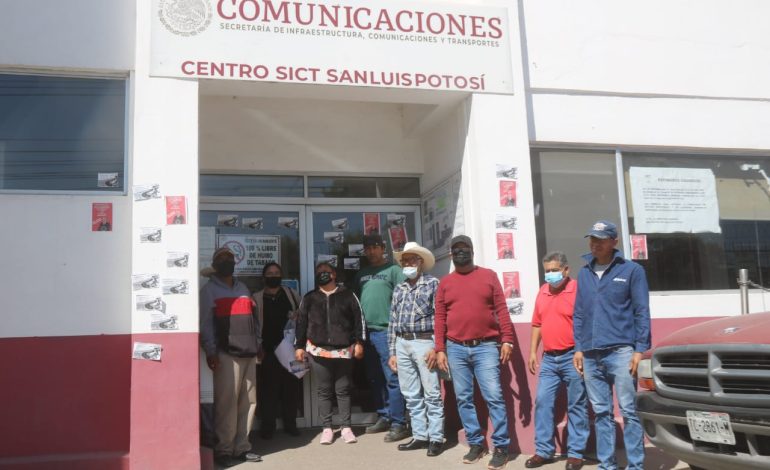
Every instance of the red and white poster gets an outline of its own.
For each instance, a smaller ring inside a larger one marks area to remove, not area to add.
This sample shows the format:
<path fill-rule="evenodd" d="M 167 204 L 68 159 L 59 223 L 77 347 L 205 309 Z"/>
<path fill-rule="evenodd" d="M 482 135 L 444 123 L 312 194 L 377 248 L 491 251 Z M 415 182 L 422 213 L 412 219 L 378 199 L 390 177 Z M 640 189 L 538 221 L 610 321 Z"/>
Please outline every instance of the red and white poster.
<path fill-rule="evenodd" d="M 504 294 L 506 298 L 517 298 L 521 297 L 520 283 L 519 278 L 519 272 L 503 272 L 503 286 Z"/>
<path fill-rule="evenodd" d="M 388 231 L 390 236 L 391 246 L 393 251 L 402 251 L 404 247 L 407 242 L 407 236 L 406 231 L 404 226 L 395 226 L 389 228 Z"/>
<path fill-rule="evenodd" d="M 501 180 L 499 183 L 499 198 L 501 207 L 517 207 L 516 190 L 516 181 Z"/>
<path fill-rule="evenodd" d="M 630 259 L 637 260 L 648 260 L 647 237 L 645 234 L 634 234 L 630 236 L 631 240 L 632 255 Z"/>
<path fill-rule="evenodd" d="M 497 259 L 515 259 L 513 239 L 513 233 L 496 233 L 497 243 L 497 251 L 498 255 Z"/>
<path fill-rule="evenodd" d="M 112 231 L 113 225 L 113 207 L 112 203 L 92 203 L 92 231 Z"/>
<path fill-rule="evenodd" d="M 364 235 L 376 234 L 380 234 L 380 217 L 379 213 L 363 213 L 364 231 Z"/>
<path fill-rule="evenodd" d="M 186 196 L 165 196 L 166 204 L 166 213 L 167 225 L 187 224 L 187 213 Z"/>

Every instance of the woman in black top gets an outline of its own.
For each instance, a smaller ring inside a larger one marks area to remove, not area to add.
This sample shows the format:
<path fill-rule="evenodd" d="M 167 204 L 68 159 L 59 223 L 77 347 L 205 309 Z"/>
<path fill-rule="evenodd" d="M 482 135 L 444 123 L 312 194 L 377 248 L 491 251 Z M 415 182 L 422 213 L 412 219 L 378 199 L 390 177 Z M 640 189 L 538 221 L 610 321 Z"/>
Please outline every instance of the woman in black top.
<path fill-rule="evenodd" d="M 263 269 L 264 289 L 254 294 L 253 298 L 257 306 L 264 356 L 258 372 L 259 408 L 261 421 L 260 434 L 263 439 L 271 439 L 275 431 L 279 400 L 284 431 L 293 436 L 299 435 L 296 424 L 297 408 L 300 386 L 299 380 L 282 366 L 276 357 L 275 350 L 284 338 L 284 328 L 288 320 L 295 317 L 299 302 L 299 296 L 294 290 L 281 285 L 282 269 L 278 263 L 270 262 Z"/>
<path fill-rule="evenodd" d="M 316 282 L 317 288 L 304 296 L 299 311 L 297 323 L 295 346 L 295 359 L 299 361 L 306 360 L 309 355 L 314 381 L 318 384 L 317 393 L 319 401 L 319 409 L 324 429 L 321 436 L 320 444 L 332 444 L 334 437 L 332 430 L 332 399 L 336 394 L 340 418 L 342 422 L 341 436 L 346 443 L 357 442 L 351 428 L 350 392 L 352 381 L 352 358 L 359 359 L 363 357 L 363 344 L 364 336 L 362 311 L 357 298 L 351 290 L 336 284 L 336 271 L 329 263 L 323 262 L 316 265 Z"/>

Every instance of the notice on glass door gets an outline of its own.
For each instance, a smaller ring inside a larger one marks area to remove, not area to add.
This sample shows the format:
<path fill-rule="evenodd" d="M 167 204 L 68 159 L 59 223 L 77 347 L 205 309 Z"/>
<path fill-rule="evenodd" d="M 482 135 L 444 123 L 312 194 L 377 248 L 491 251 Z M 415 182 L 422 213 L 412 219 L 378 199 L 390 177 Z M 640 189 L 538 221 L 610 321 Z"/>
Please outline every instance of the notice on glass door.
<path fill-rule="evenodd" d="M 380 218 L 379 213 L 363 213 L 364 229 L 364 235 L 376 234 L 380 234 Z"/>
<path fill-rule="evenodd" d="M 719 222 L 719 208 L 715 178 L 712 169 L 680 168 L 629 167 L 635 233 L 701 233 L 706 232 L 721 233 Z"/>
<path fill-rule="evenodd" d="M 268 263 L 273 262 L 280 263 L 281 257 L 281 251 L 280 236 L 273 235 L 219 234 L 217 240 L 217 247 L 225 247 L 231 250 L 235 256 L 236 265 L 235 270 L 235 275 L 256 275 L 261 276 L 263 267 Z"/>

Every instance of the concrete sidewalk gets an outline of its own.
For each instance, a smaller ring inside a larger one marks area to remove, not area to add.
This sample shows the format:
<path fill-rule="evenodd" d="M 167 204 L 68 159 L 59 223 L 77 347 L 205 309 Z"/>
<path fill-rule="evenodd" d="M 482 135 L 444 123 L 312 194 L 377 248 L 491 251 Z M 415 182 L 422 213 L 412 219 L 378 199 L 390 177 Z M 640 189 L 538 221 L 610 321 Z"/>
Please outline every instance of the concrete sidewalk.
<path fill-rule="evenodd" d="M 414 451 L 398 451 L 395 443 L 383 443 L 383 434 L 365 435 L 362 427 L 353 427 L 359 441 L 354 444 L 345 444 L 336 433 L 337 440 L 331 445 L 325 446 L 318 444 L 321 429 L 303 429 L 299 437 L 291 437 L 278 430 L 272 440 L 263 440 L 257 437 L 254 442 L 254 450 L 263 456 L 263 462 L 255 463 L 244 463 L 231 468 L 239 470 L 380 470 L 407 469 L 432 470 L 486 470 L 489 455 L 473 465 L 462 464 L 462 457 L 467 451 L 467 446 L 451 441 L 447 443 L 444 453 L 437 457 L 428 458 L 424 450 Z M 665 455 L 654 447 L 648 447 L 645 469 L 662 470 L 688 470 L 688 466 L 671 457 Z M 530 457 L 525 455 L 512 455 L 506 469 L 511 470 L 525 469 L 525 461 Z M 546 470 L 565 469 L 564 460 L 541 467 Z M 597 470 L 597 462 L 589 461 L 583 468 L 590 470 Z"/>

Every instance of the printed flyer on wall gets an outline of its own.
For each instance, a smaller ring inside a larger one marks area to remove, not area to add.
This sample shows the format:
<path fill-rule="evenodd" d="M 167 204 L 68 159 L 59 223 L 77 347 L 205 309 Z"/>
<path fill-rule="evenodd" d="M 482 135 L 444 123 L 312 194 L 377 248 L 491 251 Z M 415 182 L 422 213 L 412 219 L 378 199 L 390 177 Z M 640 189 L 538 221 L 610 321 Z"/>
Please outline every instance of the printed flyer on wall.
<path fill-rule="evenodd" d="M 648 260 L 647 237 L 645 234 L 633 234 L 630 236 L 631 240 L 632 255 L 631 258 L 633 260 Z"/>
<path fill-rule="evenodd" d="M 112 203 L 92 203 L 92 231 L 112 231 L 113 227 L 113 207 Z"/>
<path fill-rule="evenodd" d="M 516 181 L 511 181 L 501 180 L 499 183 L 499 203 L 501 207 L 517 207 L 516 190 Z"/>
<path fill-rule="evenodd" d="M 185 196 L 166 196 L 166 221 L 167 225 L 179 225 L 187 223 L 187 204 Z"/>
<path fill-rule="evenodd" d="M 497 249 L 497 259 L 515 259 L 513 240 L 513 233 L 496 233 Z"/>
<path fill-rule="evenodd" d="M 504 294 L 506 298 L 517 298 L 521 297 L 520 283 L 519 278 L 519 272 L 503 272 L 503 286 Z"/>

